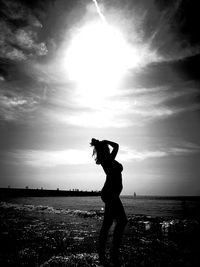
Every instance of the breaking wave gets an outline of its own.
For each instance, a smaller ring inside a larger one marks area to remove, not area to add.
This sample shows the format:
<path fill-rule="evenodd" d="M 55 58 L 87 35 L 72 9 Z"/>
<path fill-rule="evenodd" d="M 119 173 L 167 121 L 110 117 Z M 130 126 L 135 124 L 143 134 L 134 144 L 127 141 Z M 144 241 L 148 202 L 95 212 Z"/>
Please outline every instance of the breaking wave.
<path fill-rule="evenodd" d="M 0 208 L 8 209 L 12 209 L 22 211 L 34 211 L 42 213 L 62 214 L 69 215 L 76 215 L 84 217 L 100 217 L 103 215 L 104 211 L 102 210 L 92 210 L 88 211 L 82 210 L 78 210 L 57 208 L 57 209 L 50 206 L 38 205 L 23 204 L 19 204 L 4 202 L 0 202 Z"/>

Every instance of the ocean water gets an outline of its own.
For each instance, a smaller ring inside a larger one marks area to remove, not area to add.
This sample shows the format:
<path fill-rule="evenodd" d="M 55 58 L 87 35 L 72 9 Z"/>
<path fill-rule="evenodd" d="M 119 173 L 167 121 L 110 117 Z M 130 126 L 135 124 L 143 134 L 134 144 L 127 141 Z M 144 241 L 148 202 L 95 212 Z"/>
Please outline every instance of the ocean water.
<path fill-rule="evenodd" d="M 176 198 L 154 197 L 139 197 L 135 198 L 131 196 L 120 196 L 125 209 L 127 215 L 142 215 L 155 217 L 159 216 L 161 217 L 165 217 L 184 218 L 189 216 L 194 218 L 200 216 L 200 198 Z M 52 210 L 65 212 L 74 211 L 84 212 L 85 211 L 89 212 L 92 211 L 103 211 L 104 204 L 99 197 L 19 197 L 17 198 L 11 198 L 4 201 L 4 205 L 15 205 L 15 207 L 27 207 L 32 209 L 36 208 Z"/>

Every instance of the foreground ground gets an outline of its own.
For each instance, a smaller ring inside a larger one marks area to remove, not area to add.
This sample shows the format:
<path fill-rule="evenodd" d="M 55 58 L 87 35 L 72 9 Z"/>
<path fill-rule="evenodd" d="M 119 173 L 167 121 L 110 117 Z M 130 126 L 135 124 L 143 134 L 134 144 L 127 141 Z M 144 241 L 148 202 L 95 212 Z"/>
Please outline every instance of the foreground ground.
<path fill-rule="evenodd" d="M 97 251 L 98 247 L 98 235 L 101 225 L 103 216 L 101 212 L 95 211 L 88 212 L 78 211 L 61 212 L 60 210 L 50 209 L 46 207 L 17 206 L 0 203 L 0 242 L 1 246 L 0 255 L 0 266 L 42 266 L 40 267 L 65 266 L 72 267 L 99 266 Z M 180 220 L 171 218 L 153 218 L 141 215 L 129 216 L 129 221 L 125 231 L 121 251 L 122 266 L 125 267 L 131 266 L 136 267 L 148 266 L 161 267 L 189 267 L 200 266 L 200 225 L 198 219 L 184 219 Z M 108 242 L 108 256 L 111 243 L 112 233 L 113 229 L 111 229 Z"/>

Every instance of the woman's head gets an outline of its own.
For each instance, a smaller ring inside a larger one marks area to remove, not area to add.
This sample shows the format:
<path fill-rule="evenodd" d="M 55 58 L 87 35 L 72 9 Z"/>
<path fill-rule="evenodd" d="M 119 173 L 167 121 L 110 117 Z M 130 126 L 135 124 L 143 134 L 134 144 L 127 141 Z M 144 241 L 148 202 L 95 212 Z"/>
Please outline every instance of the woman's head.
<path fill-rule="evenodd" d="M 94 147 L 93 151 L 93 155 L 95 158 L 96 164 L 100 164 L 104 161 L 108 160 L 110 155 L 110 150 L 108 144 L 104 141 L 100 141 L 96 139 L 92 138 L 90 145 Z"/>

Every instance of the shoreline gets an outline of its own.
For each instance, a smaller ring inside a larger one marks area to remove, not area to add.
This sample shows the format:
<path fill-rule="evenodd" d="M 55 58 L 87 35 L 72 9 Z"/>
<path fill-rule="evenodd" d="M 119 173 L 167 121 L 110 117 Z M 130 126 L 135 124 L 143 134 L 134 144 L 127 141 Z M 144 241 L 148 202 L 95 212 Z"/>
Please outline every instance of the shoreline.
<path fill-rule="evenodd" d="M 69 190 L 62 190 L 56 189 L 58 190 L 42 189 L 38 189 L 20 188 L 0 188 L 0 199 L 11 197 L 55 197 L 62 196 L 60 197 L 74 196 L 100 196 L 100 191 L 89 191 Z"/>
<path fill-rule="evenodd" d="M 6 198 L 9 197 L 42 197 L 42 196 L 46 197 L 71 196 L 79 196 L 77 197 L 84 196 L 100 196 L 101 192 L 102 191 L 94 190 L 90 191 L 80 190 L 76 189 L 72 190 L 53 189 L 46 189 L 40 188 L 42 189 L 26 188 L 13 188 L 7 187 L 9 188 L 0 188 L 0 199 Z M 125 197 L 131 198 L 138 199 L 165 200 L 195 200 L 200 201 L 200 196 L 196 195 L 178 195 L 180 196 L 174 195 L 136 195 L 132 194 L 134 195 L 121 195 L 122 198 Z"/>

